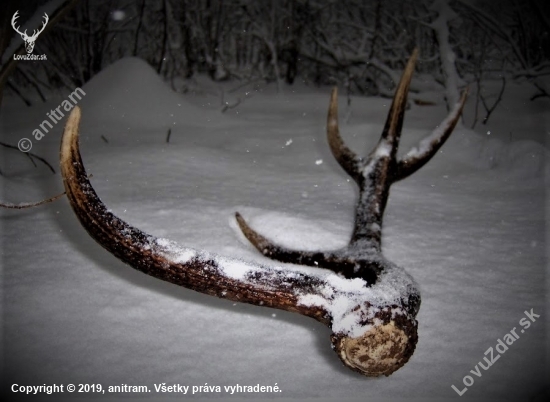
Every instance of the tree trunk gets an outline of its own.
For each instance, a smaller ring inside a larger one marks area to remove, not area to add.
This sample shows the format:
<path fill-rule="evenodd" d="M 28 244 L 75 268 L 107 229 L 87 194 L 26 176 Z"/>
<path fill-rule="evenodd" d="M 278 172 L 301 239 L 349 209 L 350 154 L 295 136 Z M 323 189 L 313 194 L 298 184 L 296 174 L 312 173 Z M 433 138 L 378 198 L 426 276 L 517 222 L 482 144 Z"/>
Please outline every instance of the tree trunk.
<path fill-rule="evenodd" d="M 458 88 L 460 80 L 455 64 L 456 56 L 451 46 L 449 39 L 449 22 L 457 16 L 448 4 L 448 0 L 435 0 L 431 7 L 431 9 L 438 13 L 437 18 L 430 24 L 434 30 L 438 41 L 441 66 L 445 79 L 445 90 L 447 106 L 449 111 L 459 102 L 460 96 Z"/>

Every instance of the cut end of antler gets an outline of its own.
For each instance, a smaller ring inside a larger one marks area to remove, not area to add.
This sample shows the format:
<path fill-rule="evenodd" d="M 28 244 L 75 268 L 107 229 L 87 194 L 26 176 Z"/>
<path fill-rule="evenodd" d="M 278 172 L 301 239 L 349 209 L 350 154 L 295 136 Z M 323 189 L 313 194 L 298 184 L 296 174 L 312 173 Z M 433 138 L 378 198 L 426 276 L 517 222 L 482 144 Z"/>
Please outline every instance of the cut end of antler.
<path fill-rule="evenodd" d="M 374 326 L 359 337 L 352 337 L 344 335 L 331 335 L 333 347 L 344 365 L 366 376 L 375 377 L 382 375 L 388 376 L 406 364 L 414 352 L 418 338 L 416 321 L 404 325 L 392 320 L 385 324 Z"/>

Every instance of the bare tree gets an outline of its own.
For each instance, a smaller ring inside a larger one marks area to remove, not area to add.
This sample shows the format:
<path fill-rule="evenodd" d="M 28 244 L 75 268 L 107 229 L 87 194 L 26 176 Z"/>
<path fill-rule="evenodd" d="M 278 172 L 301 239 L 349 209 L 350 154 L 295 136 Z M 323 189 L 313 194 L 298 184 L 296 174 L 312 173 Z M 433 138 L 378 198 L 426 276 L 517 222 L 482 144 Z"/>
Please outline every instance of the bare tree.
<path fill-rule="evenodd" d="M 545 96 L 543 77 L 550 73 L 550 38 L 545 34 L 548 24 L 548 7 L 543 0 L 503 0 L 497 3 L 462 0 L 421 0 L 413 2 L 394 0 L 366 2 L 362 0 L 283 0 L 230 2 L 221 0 L 164 0 L 160 2 L 119 0 L 71 0 L 77 5 L 62 24 L 41 37 L 37 45 L 50 56 L 47 61 L 31 68 L 29 63 L 22 63 L 8 86 L 29 103 L 31 99 L 26 90 L 36 91 L 43 99 L 54 88 L 80 86 L 108 65 L 121 58 L 132 55 L 146 60 L 159 74 L 172 81 L 173 87 L 185 90 L 185 80 L 197 73 L 207 73 L 212 80 L 274 81 L 281 91 L 284 82 L 291 84 L 298 75 L 319 85 L 339 83 L 345 85 L 349 96 L 356 93 L 391 97 L 407 54 L 418 46 L 424 55 L 416 70 L 424 76 L 411 82 L 411 98 L 423 100 L 418 91 L 444 89 L 449 109 L 458 100 L 463 78 L 471 81 L 492 79 L 499 73 L 508 79 L 528 81 L 537 89 L 532 99 Z M 5 72 L 15 67 L 15 62 L 0 66 L 0 87 L 5 86 Z M 6 46 L 6 37 L 0 34 L 0 46 Z M 14 34 L 8 25 L 1 28 L 8 34 Z M 115 13 L 124 17 L 113 18 Z"/>
<path fill-rule="evenodd" d="M 460 97 L 459 92 L 459 88 L 461 80 L 457 71 L 455 64 L 456 56 L 450 43 L 450 39 L 449 26 L 452 20 L 458 18 L 457 14 L 453 11 L 449 4 L 449 0 L 435 0 L 430 8 L 437 13 L 437 17 L 432 21 L 430 25 L 435 31 L 439 47 L 440 61 L 444 76 L 446 100 L 449 109 L 453 107 L 458 101 Z"/>

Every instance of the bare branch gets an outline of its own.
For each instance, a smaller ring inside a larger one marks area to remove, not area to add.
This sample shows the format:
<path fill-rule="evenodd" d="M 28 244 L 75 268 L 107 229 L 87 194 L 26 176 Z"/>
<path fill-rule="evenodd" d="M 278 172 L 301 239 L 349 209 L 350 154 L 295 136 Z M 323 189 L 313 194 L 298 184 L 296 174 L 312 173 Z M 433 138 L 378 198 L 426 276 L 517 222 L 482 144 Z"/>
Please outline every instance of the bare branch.
<path fill-rule="evenodd" d="M 56 173 L 53 167 L 43 158 L 31 152 L 25 152 L 25 153 L 30 159 L 35 166 L 36 168 L 36 164 L 35 164 L 33 159 L 31 158 L 35 158 L 37 159 L 47 166 L 54 174 Z M 10 149 L 13 149 L 18 151 L 21 152 L 17 146 L 14 146 L 0 141 L 0 145 Z"/>
<path fill-rule="evenodd" d="M 490 117 L 490 116 L 495 109 L 502 100 L 502 98 L 506 85 L 506 78 L 502 76 L 502 86 L 498 96 L 492 106 L 488 106 L 488 105 L 485 98 L 481 95 L 481 92 L 479 95 L 483 105 L 486 111 L 486 115 L 481 123 L 485 125 Z"/>
<path fill-rule="evenodd" d="M 550 97 L 550 93 L 540 84 L 536 82 L 534 82 L 533 85 L 537 88 L 538 92 L 537 92 L 530 97 L 531 102 L 532 101 L 538 98 L 543 97 Z"/>
<path fill-rule="evenodd" d="M 16 204 L 10 203 L 0 202 L 0 207 L 10 209 L 24 209 L 36 207 L 41 205 L 55 201 L 60 198 L 66 194 L 66 192 L 64 192 L 47 199 L 42 200 L 38 202 L 30 203 L 24 203 Z"/>
<path fill-rule="evenodd" d="M 472 17 L 482 28 L 484 27 L 488 28 L 491 32 L 507 42 L 519 62 L 523 68 L 527 68 L 528 64 L 523 56 L 521 51 L 516 43 L 510 34 L 508 29 L 500 22 L 490 15 L 474 5 L 474 4 L 464 0 L 456 0 L 462 5 L 472 11 Z"/>

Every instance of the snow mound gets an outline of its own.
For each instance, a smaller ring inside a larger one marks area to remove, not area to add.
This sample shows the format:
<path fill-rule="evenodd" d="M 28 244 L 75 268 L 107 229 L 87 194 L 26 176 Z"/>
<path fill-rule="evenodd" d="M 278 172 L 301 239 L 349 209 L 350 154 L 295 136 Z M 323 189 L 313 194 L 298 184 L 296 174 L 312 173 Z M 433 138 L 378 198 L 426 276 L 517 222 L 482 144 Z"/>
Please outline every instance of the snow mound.
<path fill-rule="evenodd" d="M 462 129 L 459 135 L 455 136 L 457 149 L 461 149 L 460 158 L 473 166 L 483 169 L 498 169 L 506 172 L 508 176 L 519 178 L 541 177 L 545 176 L 550 178 L 550 151 L 543 145 L 531 140 L 522 140 L 510 142 L 505 142 L 499 139 L 491 138 L 485 138 L 469 130 Z"/>
<path fill-rule="evenodd" d="M 130 57 L 121 59 L 103 70 L 82 87 L 86 94 L 81 103 L 85 115 L 99 118 L 103 121 L 112 121 L 132 127 L 138 125 L 143 128 L 170 127 L 180 123 L 188 124 L 191 122 L 202 125 L 208 124 L 210 114 L 191 104 L 179 94 L 175 93 L 165 84 L 152 67 L 139 58 Z"/>
<path fill-rule="evenodd" d="M 521 141 L 517 141 L 504 146 L 505 152 L 504 158 L 507 162 L 506 164 L 510 171 L 520 178 L 523 177 L 546 175 L 547 178 L 550 177 L 550 153 L 543 145 L 531 140 L 525 140 Z"/>

